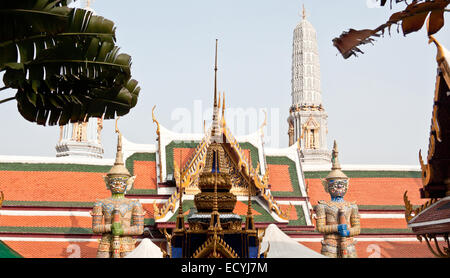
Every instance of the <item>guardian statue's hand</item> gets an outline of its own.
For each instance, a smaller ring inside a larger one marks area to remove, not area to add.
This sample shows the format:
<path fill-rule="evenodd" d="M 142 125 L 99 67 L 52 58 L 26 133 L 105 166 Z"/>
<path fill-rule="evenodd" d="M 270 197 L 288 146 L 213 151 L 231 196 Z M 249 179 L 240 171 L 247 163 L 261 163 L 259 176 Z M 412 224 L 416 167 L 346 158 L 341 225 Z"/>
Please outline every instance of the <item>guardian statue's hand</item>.
<path fill-rule="evenodd" d="M 122 227 L 121 224 L 122 223 L 113 223 L 111 226 L 111 231 L 114 236 L 119 236 L 123 235 L 124 232 Z"/>
<path fill-rule="evenodd" d="M 348 229 L 347 224 L 339 224 L 338 227 L 338 231 L 340 236 L 343 237 L 348 237 L 350 233 L 350 231 Z"/>
<path fill-rule="evenodd" d="M 347 230 L 348 229 L 347 224 L 339 224 L 338 227 L 338 232 L 340 232 L 344 230 Z"/>

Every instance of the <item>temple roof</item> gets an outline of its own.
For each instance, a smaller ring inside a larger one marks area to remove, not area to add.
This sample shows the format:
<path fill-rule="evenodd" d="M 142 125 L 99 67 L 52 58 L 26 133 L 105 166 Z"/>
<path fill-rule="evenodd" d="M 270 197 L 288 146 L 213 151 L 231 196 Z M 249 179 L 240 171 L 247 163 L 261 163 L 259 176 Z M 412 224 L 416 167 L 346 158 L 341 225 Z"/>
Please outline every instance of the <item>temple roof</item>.
<path fill-rule="evenodd" d="M 423 184 L 420 195 L 424 198 L 441 198 L 449 195 L 448 186 L 448 179 L 450 179 L 449 171 L 450 147 L 450 101 L 448 95 L 450 84 L 450 58 L 449 51 L 434 38 L 430 35 L 430 43 L 435 42 L 437 49 L 437 54 L 436 58 L 438 66 L 438 72 L 436 78 L 436 83 L 434 95 L 434 100 L 431 121 L 431 125 L 429 139 L 428 153 L 425 159 L 422 158 L 422 152 L 419 152 L 419 158 L 422 170 Z"/>

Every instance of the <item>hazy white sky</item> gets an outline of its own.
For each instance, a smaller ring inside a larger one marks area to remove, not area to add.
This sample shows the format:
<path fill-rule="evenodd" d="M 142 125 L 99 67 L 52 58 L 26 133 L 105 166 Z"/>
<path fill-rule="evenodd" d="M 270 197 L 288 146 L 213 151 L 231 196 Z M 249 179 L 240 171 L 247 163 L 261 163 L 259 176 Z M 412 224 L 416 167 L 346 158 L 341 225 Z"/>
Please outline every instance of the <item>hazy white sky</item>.
<path fill-rule="evenodd" d="M 191 120 L 191 131 L 201 130 L 202 121 L 195 120 L 196 107 L 201 106 L 201 114 L 207 114 L 212 102 L 214 54 L 215 38 L 219 39 L 219 62 L 218 89 L 226 92 L 226 102 L 230 110 L 258 111 L 265 108 L 269 113 L 267 146 L 286 147 L 288 142 L 287 129 L 288 110 L 291 103 L 291 63 L 293 30 L 301 18 L 301 5 L 305 4 L 309 20 L 317 30 L 321 69 L 323 104 L 328 114 L 328 144 L 331 148 L 333 139 L 338 140 L 341 164 L 418 164 L 418 151 L 427 152 L 436 72 L 436 47 L 428 44 L 425 30 L 405 36 L 393 30 L 392 36 L 377 39 L 374 46 L 369 45 L 362 48 L 366 54 L 344 60 L 332 45 L 332 39 L 348 29 L 374 28 L 387 20 L 392 11 L 388 8 L 371 8 L 371 0 L 245 0 L 190 0 L 140 1 L 96 0 L 90 5 L 98 14 L 114 21 L 117 27 L 117 43 L 123 52 L 130 54 L 133 60 L 132 73 L 142 89 L 137 106 L 126 116 L 119 121 L 119 127 L 126 138 L 135 143 L 155 144 L 156 129 L 151 116 L 151 108 L 156 105 L 156 115 L 161 124 L 169 128 L 179 127 L 179 114 L 187 113 Z M 23 119 L 18 112 L 14 101 L 1 105 L 2 128 L 3 134 L 0 146 L 0 155 L 55 156 L 55 147 L 59 134 L 59 128 L 38 126 Z M 113 157 L 116 139 L 113 119 L 105 122 L 103 133 L 105 157 Z M 435 36 L 450 49 L 449 23 Z M 262 114 L 258 112 L 258 118 L 244 133 L 253 132 L 263 120 Z M 14 91 L 1 91 L 4 98 L 13 95 Z M 86 1 L 78 1 L 83 7 Z"/>

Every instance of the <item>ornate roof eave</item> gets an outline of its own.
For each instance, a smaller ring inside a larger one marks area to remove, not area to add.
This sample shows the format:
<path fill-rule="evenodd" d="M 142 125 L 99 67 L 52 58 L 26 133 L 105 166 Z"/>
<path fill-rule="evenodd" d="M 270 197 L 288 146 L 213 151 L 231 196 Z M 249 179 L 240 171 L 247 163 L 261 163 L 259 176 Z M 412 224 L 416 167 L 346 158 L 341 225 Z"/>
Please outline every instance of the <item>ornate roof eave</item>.
<path fill-rule="evenodd" d="M 449 134 L 450 126 L 447 118 L 449 106 L 448 107 L 447 95 L 450 85 L 450 72 L 448 52 L 434 37 L 430 36 L 430 43 L 433 42 L 437 45 L 437 55 L 436 59 L 439 67 L 438 73 L 436 77 L 436 82 L 432 118 L 429 139 L 428 154 L 424 162 L 421 151 L 419 151 L 419 160 L 422 171 L 422 179 L 423 187 L 421 190 L 421 198 L 437 198 L 447 196 L 450 192 L 450 185 L 449 183 L 450 177 L 448 173 L 448 164 L 446 160 L 450 159 L 450 154 L 448 150 L 450 149 L 450 141 Z"/>
<path fill-rule="evenodd" d="M 447 101 L 450 84 L 450 53 L 431 35 L 429 43 L 434 42 L 437 48 L 437 61 L 439 70 L 436 79 L 433 109 L 429 142 L 428 153 L 425 164 L 422 157 L 421 151 L 419 151 L 419 159 L 422 170 L 422 182 L 423 186 L 420 190 L 421 198 L 431 198 L 415 210 L 407 197 L 407 192 L 404 193 L 405 213 L 405 219 L 409 227 L 417 234 L 417 238 L 421 241 L 423 236 L 429 249 L 436 257 L 450 257 L 450 244 L 448 240 L 448 230 L 447 226 L 442 226 L 444 222 L 448 222 L 448 219 L 442 219 L 432 210 L 440 204 L 444 206 L 450 197 L 450 177 L 448 173 L 448 161 L 450 158 L 449 148 L 450 140 L 448 132 L 450 128 L 447 117 L 449 106 Z M 436 238 L 445 229 L 445 233 L 444 237 L 447 243 L 448 247 L 444 247 L 444 251 L 441 250 Z M 433 239 L 435 242 L 436 251 L 435 252 L 429 242 Z M 428 219 L 424 223 L 423 219 Z"/>
<path fill-rule="evenodd" d="M 441 71 L 442 71 L 447 84 L 450 84 L 450 51 L 449 51 L 442 45 L 432 36 L 430 36 L 430 38 L 429 43 L 434 42 L 437 48 L 437 53 L 436 60 Z"/>
<path fill-rule="evenodd" d="M 221 135 L 230 145 L 232 150 L 238 158 L 238 168 L 242 169 L 242 173 L 257 189 L 261 190 L 261 195 L 268 204 L 269 210 L 275 212 L 277 216 L 284 220 L 289 220 L 289 212 L 284 212 L 277 203 L 268 189 L 268 178 L 269 172 L 266 168 L 262 177 L 258 175 L 259 162 L 257 169 L 253 168 L 240 146 L 238 142 L 227 126 L 224 118 L 222 117 L 220 121 L 221 127 Z M 174 161 L 175 171 L 174 175 L 176 182 L 182 175 L 181 187 L 186 188 L 191 185 L 199 174 L 205 162 L 206 155 L 206 151 L 211 142 L 210 143 L 212 126 L 205 134 L 201 142 L 197 145 L 196 149 L 189 160 L 184 166 L 180 173 L 180 167 Z M 155 220 L 161 220 L 166 217 L 167 212 L 173 212 L 177 205 L 177 201 L 179 197 L 178 193 L 174 192 L 167 202 L 163 206 L 160 210 L 156 205 L 154 205 L 155 213 Z M 260 129 L 264 127 L 265 123 L 264 122 Z"/>
<path fill-rule="evenodd" d="M 211 257 L 216 258 L 220 257 L 229 258 L 240 258 L 237 254 L 221 237 L 214 233 L 214 235 L 208 238 L 194 253 L 192 257 L 195 258 L 204 258 Z"/>
<path fill-rule="evenodd" d="M 230 145 L 239 159 L 238 163 L 238 167 L 242 169 L 242 173 L 257 189 L 261 190 L 261 195 L 267 203 L 270 212 L 275 212 L 277 216 L 283 220 L 289 220 L 289 213 L 282 210 L 273 197 L 268 187 L 268 178 L 269 172 L 266 168 L 264 176 L 260 177 L 258 174 L 259 162 L 257 169 L 253 168 L 237 141 L 226 126 L 226 122 L 222 120 L 222 134 Z M 186 164 L 181 173 L 180 172 L 180 167 L 174 162 L 175 173 L 174 176 L 177 182 L 181 174 L 183 178 L 181 182 L 181 187 L 186 188 L 191 185 L 198 175 L 205 163 L 206 151 L 210 143 L 210 133 L 206 132 L 204 139 L 199 143 L 190 160 Z M 168 212 L 172 212 L 173 213 L 176 207 L 179 196 L 178 192 L 174 192 L 162 208 L 158 208 L 154 203 L 155 219 L 161 221 L 166 218 Z"/>

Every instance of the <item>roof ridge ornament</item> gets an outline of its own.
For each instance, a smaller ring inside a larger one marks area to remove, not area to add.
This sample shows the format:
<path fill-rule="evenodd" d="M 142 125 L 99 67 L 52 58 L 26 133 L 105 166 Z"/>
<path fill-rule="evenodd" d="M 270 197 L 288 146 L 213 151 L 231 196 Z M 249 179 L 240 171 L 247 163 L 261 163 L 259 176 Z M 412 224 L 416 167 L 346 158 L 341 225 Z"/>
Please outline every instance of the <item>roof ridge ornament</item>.
<path fill-rule="evenodd" d="M 445 56 L 445 49 L 436 38 L 435 40 L 434 36 L 431 35 L 430 34 L 428 43 L 431 44 L 432 42 L 436 45 L 438 53 L 437 54 L 437 59 L 436 59 L 439 63 L 439 60 Z"/>

